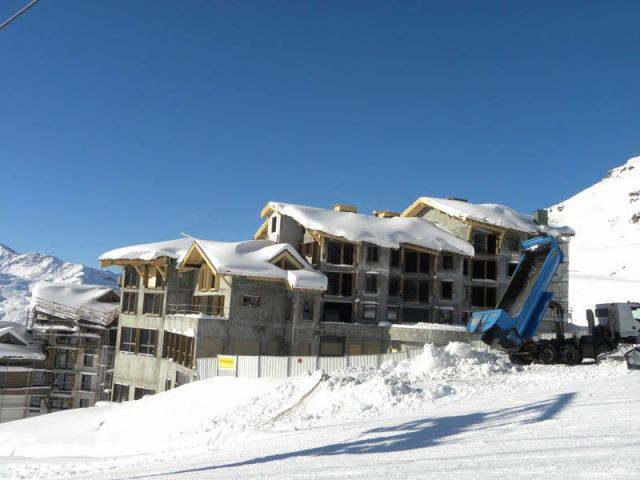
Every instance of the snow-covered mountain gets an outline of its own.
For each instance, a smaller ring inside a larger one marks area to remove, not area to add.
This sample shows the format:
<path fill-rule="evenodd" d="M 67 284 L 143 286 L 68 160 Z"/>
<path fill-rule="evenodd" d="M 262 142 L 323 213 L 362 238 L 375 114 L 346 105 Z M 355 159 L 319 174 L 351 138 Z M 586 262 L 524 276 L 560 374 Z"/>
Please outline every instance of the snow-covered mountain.
<path fill-rule="evenodd" d="M 39 253 L 32 253 L 20 254 L 7 246 L 0 244 L 0 320 L 11 321 L 22 323 L 26 323 L 26 315 L 33 284 L 39 281 L 50 281 L 105 285 L 116 285 L 117 275 L 109 271 L 95 269 L 79 264 L 69 263 L 52 256 Z"/>
<path fill-rule="evenodd" d="M 573 321 L 577 323 L 586 323 L 585 310 L 594 307 L 596 303 L 640 301 L 640 156 L 629 160 L 625 165 L 612 169 L 604 179 L 549 210 L 549 220 L 554 223 L 571 226 L 577 232 L 570 244 L 570 269 L 569 300 Z"/>

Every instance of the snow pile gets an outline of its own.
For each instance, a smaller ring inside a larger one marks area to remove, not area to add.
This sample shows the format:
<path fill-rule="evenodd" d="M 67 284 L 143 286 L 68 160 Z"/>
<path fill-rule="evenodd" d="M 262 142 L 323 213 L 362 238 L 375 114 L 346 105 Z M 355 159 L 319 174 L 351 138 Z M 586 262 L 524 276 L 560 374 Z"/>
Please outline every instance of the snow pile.
<path fill-rule="evenodd" d="M 65 262 L 53 256 L 35 253 L 20 254 L 8 247 L 0 244 L 0 320 L 17 322 L 22 324 L 26 323 L 26 316 L 33 286 L 37 282 L 42 280 L 80 284 L 115 285 L 117 280 L 117 275 L 108 271 L 95 269 L 82 265 Z"/>
<path fill-rule="evenodd" d="M 428 197 L 421 197 L 414 203 L 420 203 L 441 211 L 453 217 L 465 220 L 471 220 L 508 229 L 531 234 L 537 234 L 543 232 L 553 236 L 572 235 L 574 232 L 572 228 L 567 227 L 561 222 L 556 226 L 542 227 L 534 221 L 532 216 L 520 213 L 507 206 L 496 204 L 474 204 L 466 201 Z"/>
<path fill-rule="evenodd" d="M 380 369 L 372 368 L 349 368 L 333 374 L 325 381 L 321 383 L 313 394 L 292 416 L 292 421 L 298 425 L 322 424 L 377 415 L 390 410 L 415 410 L 444 397 L 475 394 L 479 388 L 484 388 L 502 376 L 519 370 L 503 356 L 474 350 L 469 344 L 452 343 L 444 347 L 426 344 L 423 353 L 414 359 L 383 364 Z"/>
<path fill-rule="evenodd" d="M 423 354 L 411 360 L 387 363 L 380 368 L 349 368 L 326 377 L 321 372 L 285 379 L 252 379 L 221 377 L 192 383 L 176 389 L 137 401 L 121 404 L 106 403 L 94 408 L 71 410 L 0 425 L 0 456 L 119 456 L 173 449 L 189 449 L 196 445 L 212 445 L 220 438 L 243 431 L 270 428 L 297 428 L 357 419 L 390 411 L 420 409 L 443 397 L 475 392 L 492 384 L 491 377 L 499 377 L 517 370 L 507 360 L 496 355 L 477 351 L 465 344 L 451 344 L 446 347 L 425 346 Z"/>
<path fill-rule="evenodd" d="M 371 417 L 378 417 L 380 422 L 396 418 L 405 423 L 408 415 L 418 415 L 421 421 L 434 418 L 450 406 L 473 403 L 494 409 L 496 403 L 525 392 L 523 406 L 531 402 L 531 393 L 552 392 L 554 388 L 577 388 L 582 384 L 633 374 L 622 365 L 548 366 L 515 367 L 505 357 L 472 349 L 468 344 L 451 344 L 446 347 L 426 346 L 422 354 L 411 360 L 383 365 L 381 369 L 352 368 L 327 376 L 319 372 L 286 379 L 254 379 L 223 377 L 195 382 L 157 395 L 122 404 L 103 403 L 91 408 L 64 411 L 0 425 L 0 458 L 0 478 L 53 478 L 73 476 L 98 478 L 95 471 L 112 472 L 116 479 L 140 476 L 120 474 L 119 470 L 133 466 L 146 474 L 165 463 L 181 470 L 197 455 L 207 463 L 216 452 L 241 451 L 250 458 L 260 456 L 255 444 L 266 445 L 259 439 L 282 433 L 287 436 L 305 429 L 309 438 L 324 434 L 329 445 L 335 444 L 334 434 L 351 425 L 373 425 Z M 460 419 L 480 419 L 483 413 L 468 413 Z M 218 464 L 229 463 L 229 458 L 222 453 Z M 278 456 L 283 450 L 274 445 L 270 452 Z M 60 457 L 48 460 L 33 460 L 34 457 Z M 548 393 L 544 401 L 537 404 L 540 408 L 548 402 Z M 299 449 L 299 445 L 292 445 L 289 450 Z"/>
<path fill-rule="evenodd" d="M 275 202 L 270 202 L 267 206 L 269 210 L 292 218 L 306 229 L 324 232 L 354 242 L 366 242 L 389 248 L 399 248 L 401 244 L 408 244 L 422 247 L 437 251 L 447 251 L 469 256 L 474 254 L 473 247 L 467 242 L 423 219 L 398 217 L 388 218 L 382 218 L 354 213 Z"/>
<path fill-rule="evenodd" d="M 569 300 L 573 322 L 586 324 L 585 310 L 594 308 L 596 303 L 640 301 L 640 224 L 640 157 L 630 159 L 625 165 L 612 169 L 606 178 L 565 201 L 549 209 L 549 218 L 555 222 L 570 224 L 577 233 L 570 243 Z"/>

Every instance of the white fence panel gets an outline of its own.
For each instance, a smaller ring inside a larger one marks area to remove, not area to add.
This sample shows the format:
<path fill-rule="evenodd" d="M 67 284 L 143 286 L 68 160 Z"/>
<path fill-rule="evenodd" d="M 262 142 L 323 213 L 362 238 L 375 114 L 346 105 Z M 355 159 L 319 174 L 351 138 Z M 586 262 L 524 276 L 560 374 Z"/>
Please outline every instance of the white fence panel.
<path fill-rule="evenodd" d="M 260 363 L 259 377 L 268 377 L 283 378 L 289 376 L 288 371 L 288 357 L 268 356 L 262 356 Z"/>
<path fill-rule="evenodd" d="M 318 369 L 317 364 L 317 357 L 312 357 L 306 356 L 304 357 L 301 356 L 297 357 L 288 357 L 289 367 L 289 371 L 288 369 L 289 376 L 295 376 L 304 374 L 308 372 L 313 372 Z"/>
<path fill-rule="evenodd" d="M 404 351 L 404 353 L 406 353 L 408 359 L 412 359 L 417 357 L 421 355 L 422 354 L 424 350 L 420 348 L 415 348 L 417 349 L 412 349 Z"/>
<path fill-rule="evenodd" d="M 340 369 L 346 368 L 348 365 L 347 361 L 347 357 L 318 357 L 318 369 L 322 370 L 327 373 L 330 373 Z"/>
<path fill-rule="evenodd" d="M 202 379 L 212 378 L 218 375 L 218 365 L 217 358 L 216 357 L 212 358 L 200 358 L 196 360 L 196 364 L 197 378 Z"/>
<path fill-rule="evenodd" d="M 260 375 L 260 363 L 261 357 L 257 356 L 237 356 L 237 376 L 239 377 L 258 378 Z"/>
<path fill-rule="evenodd" d="M 369 355 L 356 355 L 347 357 L 349 366 L 358 367 L 379 367 L 379 358 L 386 355 L 377 355 L 371 354 Z"/>

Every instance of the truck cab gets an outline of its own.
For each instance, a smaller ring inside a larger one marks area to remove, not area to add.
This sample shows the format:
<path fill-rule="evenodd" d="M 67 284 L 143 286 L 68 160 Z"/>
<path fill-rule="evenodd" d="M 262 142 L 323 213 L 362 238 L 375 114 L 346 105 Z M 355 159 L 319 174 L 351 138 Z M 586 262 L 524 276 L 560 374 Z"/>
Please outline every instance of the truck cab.
<path fill-rule="evenodd" d="M 640 336 L 640 303 L 629 302 L 625 303 L 615 303 L 597 304 L 595 310 L 596 328 L 606 331 L 609 335 L 624 343 L 636 343 L 638 336 Z"/>

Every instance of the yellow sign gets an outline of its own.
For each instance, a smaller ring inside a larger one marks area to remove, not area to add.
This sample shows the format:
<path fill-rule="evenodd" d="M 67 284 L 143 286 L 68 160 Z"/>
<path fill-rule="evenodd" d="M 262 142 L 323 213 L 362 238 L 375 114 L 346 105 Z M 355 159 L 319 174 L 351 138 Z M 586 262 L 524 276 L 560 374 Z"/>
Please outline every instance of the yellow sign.
<path fill-rule="evenodd" d="M 218 368 L 220 369 L 229 370 L 234 370 L 235 372 L 236 366 L 236 356 L 218 355 Z"/>

